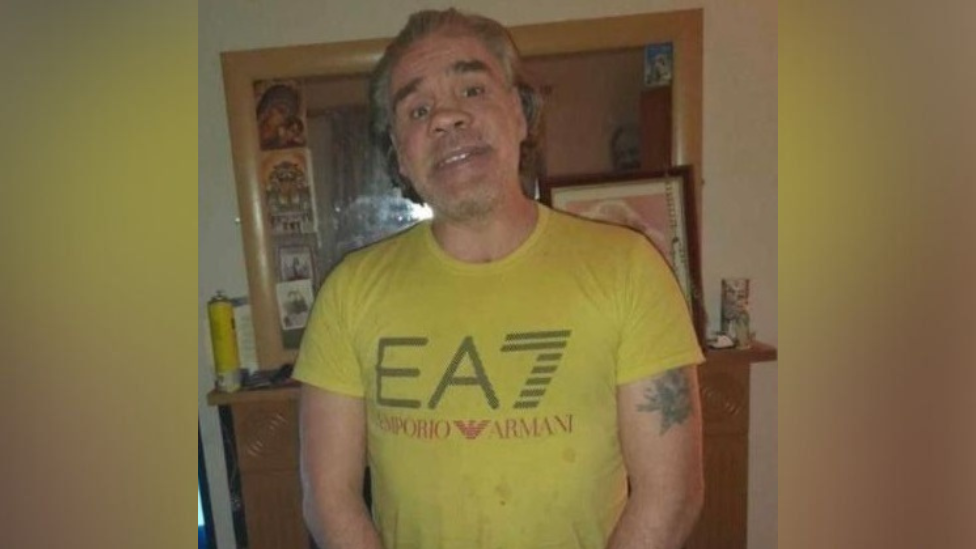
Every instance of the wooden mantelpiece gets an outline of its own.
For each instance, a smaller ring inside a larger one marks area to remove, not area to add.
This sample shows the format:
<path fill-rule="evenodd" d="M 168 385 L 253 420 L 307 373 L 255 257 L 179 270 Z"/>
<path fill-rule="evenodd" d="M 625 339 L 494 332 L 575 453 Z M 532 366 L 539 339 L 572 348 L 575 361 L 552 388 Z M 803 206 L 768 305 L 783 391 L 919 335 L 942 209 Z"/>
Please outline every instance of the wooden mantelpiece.
<path fill-rule="evenodd" d="M 298 429 L 297 404 L 299 388 L 296 384 L 283 387 L 231 393 L 212 392 L 207 396 L 210 405 L 231 407 L 236 442 L 235 453 L 240 472 L 249 549 L 309 549 L 310 539 L 302 521 L 301 508 L 301 490 L 298 469 Z M 684 549 L 744 549 L 746 545 L 750 377 L 750 364 L 778 360 L 776 347 L 757 342 L 748 350 L 711 350 L 706 353 L 706 362 L 699 367 L 700 388 L 702 397 L 706 493 L 703 515 Z"/>
<path fill-rule="evenodd" d="M 208 404 L 218 406 L 262 402 L 289 401 L 297 401 L 299 397 L 300 384 L 296 384 L 275 388 L 270 388 L 254 390 L 244 390 L 232 393 L 219 392 L 215 390 L 208 394 Z"/>

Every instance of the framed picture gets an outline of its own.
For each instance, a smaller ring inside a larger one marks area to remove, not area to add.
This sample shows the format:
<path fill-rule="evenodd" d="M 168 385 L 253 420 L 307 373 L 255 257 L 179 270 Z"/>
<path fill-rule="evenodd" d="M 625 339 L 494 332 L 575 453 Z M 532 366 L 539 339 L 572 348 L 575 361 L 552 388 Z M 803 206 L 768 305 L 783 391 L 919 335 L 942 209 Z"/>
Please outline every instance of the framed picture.
<path fill-rule="evenodd" d="M 701 289 L 700 241 L 697 214 L 697 194 L 690 166 L 678 166 L 664 171 L 576 176 L 541 179 L 540 192 L 542 202 L 558 210 L 595 220 L 626 226 L 643 233 L 663 255 L 672 268 L 689 306 L 699 341 L 704 342 L 704 312 Z"/>

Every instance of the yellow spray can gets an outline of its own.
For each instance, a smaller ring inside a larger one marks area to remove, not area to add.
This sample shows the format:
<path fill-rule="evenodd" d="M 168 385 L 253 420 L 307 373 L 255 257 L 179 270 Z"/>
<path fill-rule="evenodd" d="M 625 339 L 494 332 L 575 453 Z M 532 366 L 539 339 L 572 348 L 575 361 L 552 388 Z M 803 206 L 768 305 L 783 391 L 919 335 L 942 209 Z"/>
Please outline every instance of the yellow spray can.
<path fill-rule="evenodd" d="M 216 384 L 217 390 L 225 392 L 233 392 L 239 390 L 241 383 L 241 374 L 232 301 L 219 290 L 216 295 L 208 302 L 208 312 L 216 376 Z"/>

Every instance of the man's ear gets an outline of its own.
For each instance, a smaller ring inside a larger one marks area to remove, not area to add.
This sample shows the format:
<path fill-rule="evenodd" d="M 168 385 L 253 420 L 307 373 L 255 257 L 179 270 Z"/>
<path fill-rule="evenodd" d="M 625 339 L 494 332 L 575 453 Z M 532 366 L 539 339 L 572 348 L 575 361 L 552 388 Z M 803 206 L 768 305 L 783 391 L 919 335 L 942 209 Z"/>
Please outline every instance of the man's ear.
<path fill-rule="evenodd" d="M 404 170 L 404 164 L 400 157 L 396 139 L 392 128 L 388 132 L 388 136 L 391 146 L 391 154 L 395 155 L 397 160 L 397 165 L 398 171 L 402 177 L 408 177 Z"/>
<path fill-rule="evenodd" d="M 519 122 L 519 141 L 520 143 L 526 140 L 528 136 L 528 122 L 523 104 L 521 92 L 517 85 L 512 87 L 512 91 L 514 107 L 520 115 L 518 116 Z"/>

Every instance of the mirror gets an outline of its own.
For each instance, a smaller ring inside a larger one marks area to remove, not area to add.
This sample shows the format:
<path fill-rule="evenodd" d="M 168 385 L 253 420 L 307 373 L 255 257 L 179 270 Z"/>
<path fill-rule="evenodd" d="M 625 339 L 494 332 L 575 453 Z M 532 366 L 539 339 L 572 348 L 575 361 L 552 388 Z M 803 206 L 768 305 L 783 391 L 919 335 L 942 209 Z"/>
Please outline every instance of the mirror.
<path fill-rule="evenodd" d="M 222 53 L 221 57 L 259 368 L 268 369 L 294 361 L 313 292 L 343 254 L 416 222 L 430 213 L 399 194 L 386 177 L 366 145 L 366 75 L 379 58 L 388 40 L 382 39 Z M 510 27 L 530 75 L 546 97 L 541 172 L 548 177 L 691 165 L 696 185 L 700 185 L 702 118 L 702 11 L 690 10 Z M 670 63 L 660 64 L 661 52 Z"/>

